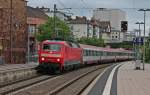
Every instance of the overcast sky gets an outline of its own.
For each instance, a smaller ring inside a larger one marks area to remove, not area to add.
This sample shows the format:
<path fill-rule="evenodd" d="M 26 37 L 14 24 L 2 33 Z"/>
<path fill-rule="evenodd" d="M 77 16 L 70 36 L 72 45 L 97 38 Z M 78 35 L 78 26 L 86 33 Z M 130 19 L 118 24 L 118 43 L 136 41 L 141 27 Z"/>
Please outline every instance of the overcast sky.
<path fill-rule="evenodd" d="M 127 19 L 129 23 L 129 30 L 132 30 L 138 28 L 138 25 L 133 24 L 138 21 L 143 21 L 143 13 L 138 11 L 137 10 L 141 8 L 150 8 L 150 0 L 28 0 L 28 5 L 31 6 L 35 7 L 38 6 L 42 7 L 40 6 L 48 7 L 52 9 L 54 4 L 57 4 L 57 8 L 73 8 L 70 11 L 66 10 L 64 11 L 69 12 L 75 13 L 74 14 L 75 17 L 76 15 L 83 16 L 87 16 L 88 18 L 92 16 L 92 10 L 96 8 L 118 8 L 123 10 L 126 11 L 127 15 Z M 146 28 L 147 32 L 149 32 L 150 24 L 150 12 L 147 12 L 146 23 Z M 142 28 L 144 27 L 142 26 L 141 26 Z"/>

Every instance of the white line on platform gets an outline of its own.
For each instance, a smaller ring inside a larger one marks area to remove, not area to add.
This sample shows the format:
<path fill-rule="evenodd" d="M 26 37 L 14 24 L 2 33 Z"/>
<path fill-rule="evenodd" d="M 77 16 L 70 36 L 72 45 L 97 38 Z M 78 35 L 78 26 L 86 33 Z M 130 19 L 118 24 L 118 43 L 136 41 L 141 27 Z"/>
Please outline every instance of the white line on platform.
<path fill-rule="evenodd" d="M 109 67 L 105 69 L 102 73 L 98 75 L 94 81 L 89 85 L 81 95 L 88 95 L 88 94 L 95 85 L 102 75 L 106 72 L 108 68 L 111 68 Z"/>
<path fill-rule="evenodd" d="M 120 65 L 115 66 L 115 69 L 114 67 L 110 74 L 107 81 L 102 95 L 110 95 L 111 87 L 114 74 L 117 68 L 123 64 L 118 64 Z"/>

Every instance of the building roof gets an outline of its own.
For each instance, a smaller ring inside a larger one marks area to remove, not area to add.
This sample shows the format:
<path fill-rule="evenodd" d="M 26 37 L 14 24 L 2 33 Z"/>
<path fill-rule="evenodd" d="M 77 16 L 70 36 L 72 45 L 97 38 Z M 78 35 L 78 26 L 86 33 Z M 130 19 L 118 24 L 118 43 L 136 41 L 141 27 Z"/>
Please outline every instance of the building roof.
<path fill-rule="evenodd" d="M 28 17 L 39 18 L 44 19 L 48 19 L 48 15 L 47 15 L 39 8 L 35 8 L 28 6 L 27 7 L 27 15 Z"/>

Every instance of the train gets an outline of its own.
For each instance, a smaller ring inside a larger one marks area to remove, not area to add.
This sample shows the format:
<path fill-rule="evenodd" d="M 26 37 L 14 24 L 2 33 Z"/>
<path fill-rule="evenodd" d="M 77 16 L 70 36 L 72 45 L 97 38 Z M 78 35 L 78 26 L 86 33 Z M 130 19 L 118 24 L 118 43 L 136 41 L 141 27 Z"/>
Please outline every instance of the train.
<path fill-rule="evenodd" d="M 66 41 L 48 40 L 44 40 L 39 46 L 39 54 L 38 52 L 39 58 L 39 68 L 43 68 L 46 69 L 51 72 L 59 71 L 62 72 L 65 70 L 78 68 L 78 67 L 87 65 L 100 64 L 104 63 L 113 62 L 123 61 L 130 60 L 134 59 L 134 52 L 129 50 L 121 49 L 115 49 L 107 47 L 108 48 L 94 46 L 82 44 L 75 43 L 73 42 Z"/>

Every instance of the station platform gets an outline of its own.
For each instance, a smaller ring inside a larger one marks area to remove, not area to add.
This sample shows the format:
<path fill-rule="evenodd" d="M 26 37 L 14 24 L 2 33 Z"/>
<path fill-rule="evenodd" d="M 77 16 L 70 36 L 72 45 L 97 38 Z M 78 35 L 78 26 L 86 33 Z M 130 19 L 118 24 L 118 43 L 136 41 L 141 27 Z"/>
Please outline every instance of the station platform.
<path fill-rule="evenodd" d="M 128 62 L 130 63 L 127 63 L 121 66 L 118 71 L 117 78 L 117 95 L 150 95 L 150 88 L 149 90 L 150 86 L 150 64 L 145 64 L 145 70 L 135 70 L 135 64 L 137 63 L 133 62 Z M 142 63 L 140 67 L 142 68 Z"/>
<path fill-rule="evenodd" d="M 0 86 L 1 88 L 4 84 L 5 85 L 15 82 L 26 79 L 31 78 L 34 76 L 38 75 L 37 74 L 35 69 L 38 65 L 39 64 L 35 63 L 31 62 L 33 63 L 23 64 L 4 64 L 0 65 Z"/>
<path fill-rule="evenodd" d="M 11 70 L 16 70 L 21 69 L 32 68 L 38 65 L 37 63 L 31 62 L 32 63 L 20 64 L 1 64 L 0 67 L 0 72 L 3 72 Z"/>
<path fill-rule="evenodd" d="M 87 88 L 82 95 L 150 95 L 150 64 L 145 64 L 145 70 L 142 70 L 142 63 L 141 66 L 141 70 L 137 70 L 135 69 L 136 63 L 133 61 L 129 61 L 127 62 L 122 62 L 112 66 L 108 68 L 93 81 Z"/>

